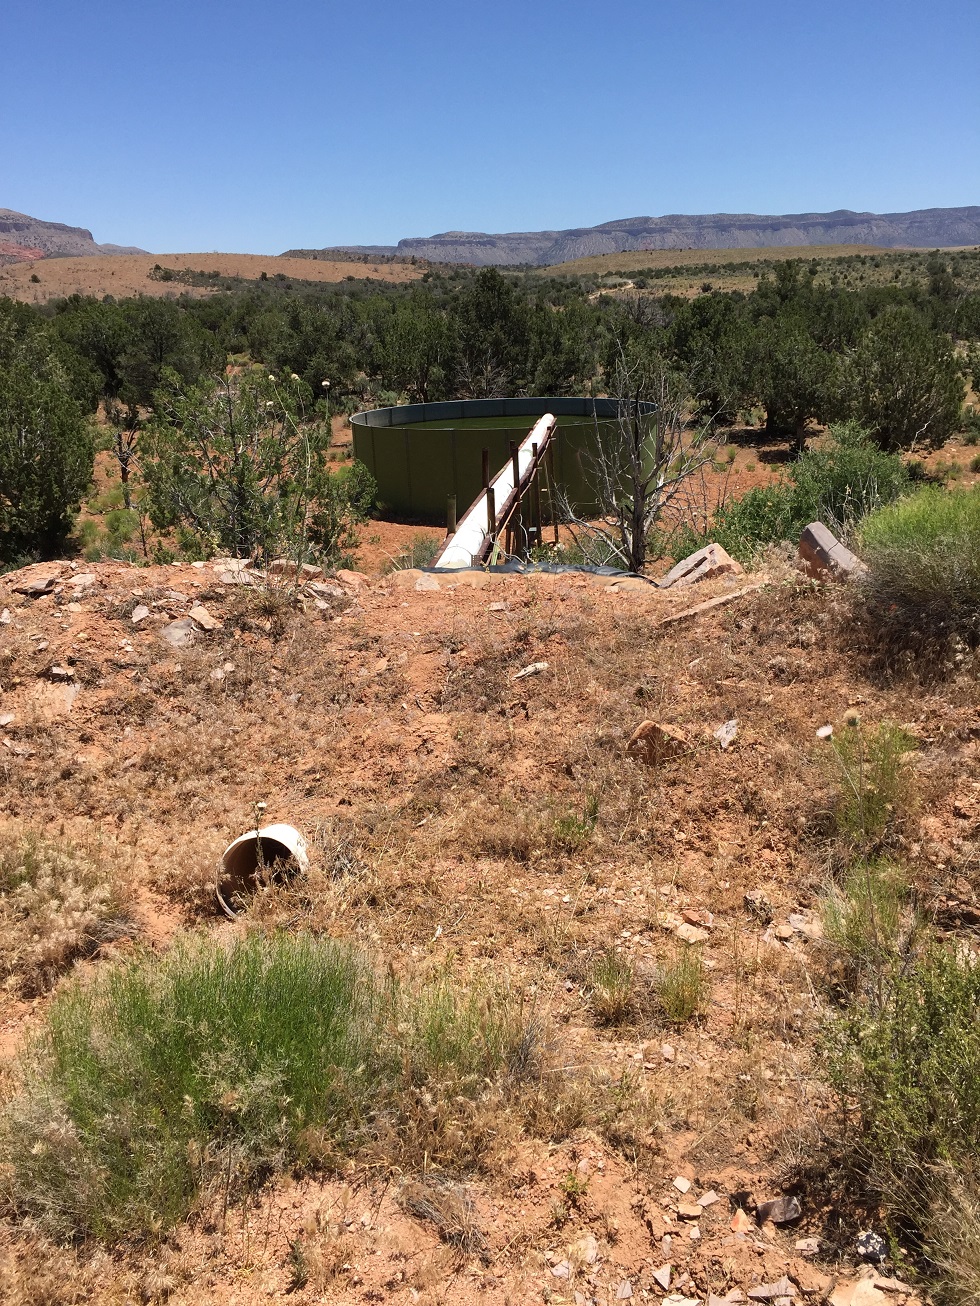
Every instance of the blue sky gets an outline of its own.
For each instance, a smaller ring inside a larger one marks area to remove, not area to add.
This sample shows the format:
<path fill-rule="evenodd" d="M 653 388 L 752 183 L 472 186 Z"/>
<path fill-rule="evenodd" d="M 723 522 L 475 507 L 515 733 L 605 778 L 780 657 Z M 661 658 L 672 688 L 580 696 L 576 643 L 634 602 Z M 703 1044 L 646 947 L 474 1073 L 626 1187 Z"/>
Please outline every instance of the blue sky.
<path fill-rule="evenodd" d="M 164 252 L 211 250 L 275 253 L 289 247 L 384 242 L 451 229 L 505 231 L 583 226 L 629 216 L 670 213 L 823 211 L 844 208 L 886 211 L 980 203 L 980 2 L 976 0 L 780 0 L 612 0 L 499 0 L 495 3 L 287 0 L 275 6 L 253 0 L 88 0 L 7 0 L 0 14 L 3 47 L 0 122 L 0 206 L 92 229 L 96 238 Z"/>

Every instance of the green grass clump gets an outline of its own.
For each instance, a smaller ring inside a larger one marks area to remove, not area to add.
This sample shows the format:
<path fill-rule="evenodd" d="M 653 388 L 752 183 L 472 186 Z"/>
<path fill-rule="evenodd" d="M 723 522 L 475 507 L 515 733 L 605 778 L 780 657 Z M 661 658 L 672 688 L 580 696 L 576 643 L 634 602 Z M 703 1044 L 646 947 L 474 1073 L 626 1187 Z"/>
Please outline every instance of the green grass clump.
<path fill-rule="evenodd" d="M 710 990 L 708 976 L 700 947 L 683 945 L 673 959 L 659 968 L 655 983 L 657 1001 L 663 1018 L 671 1024 L 680 1025 L 704 1014 Z"/>
<path fill-rule="evenodd" d="M 552 828 L 550 841 L 553 847 L 562 852 L 573 853 L 582 848 L 591 838 L 595 830 L 599 815 L 600 804 L 598 795 L 594 794 L 588 796 L 580 812 L 573 809 L 567 810 L 555 816 Z"/>
<path fill-rule="evenodd" d="M 93 1235 L 106 1240 L 158 1234 L 181 1220 L 196 1203 L 223 1191 L 226 1199 L 284 1165 L 330 1163 L 398 1126 L 400 1105 L 419 1087 L 454 1101 L 477 1096 L 506 1069 L 523 1076 L 534 1072 L 534 1029 L 497 996 L 461 990 L 446 979 L 418 991 L 379 977 L 352 948 L 304 935 L 267 938 L 256 934 L 228 946 L 203 941 L 179 943 L 164 959 L 143 954 L 86 984 L 71 985 L 55 996 L 46 1025 L 21 1061 L 18 1090 L 6 1106 L 0 1137 L 11 1205 L 58 1237 Z"/>
<path fill-rule="evenodd" d="M 871 515 L 860 528 L 860 554 L 870 568 L 863 587 L 876 631 L 888 648 L 922 654 L 930 659 L 947 657 L 959 643 L 974 649 L 980 642 L 980 489 L 945 490 L 929 486 Z"/>
<path fill-rule="evenodd" d="M 608 1027 L 620 1026 L 628 1022 L 637 1012 L 635 985 L 636 975 L 634 961 L 625 954 L 609 949 L 599 954 L 590 965 L 588 975 L 588 988 L 593 1015 L 598 1024 Z"/>

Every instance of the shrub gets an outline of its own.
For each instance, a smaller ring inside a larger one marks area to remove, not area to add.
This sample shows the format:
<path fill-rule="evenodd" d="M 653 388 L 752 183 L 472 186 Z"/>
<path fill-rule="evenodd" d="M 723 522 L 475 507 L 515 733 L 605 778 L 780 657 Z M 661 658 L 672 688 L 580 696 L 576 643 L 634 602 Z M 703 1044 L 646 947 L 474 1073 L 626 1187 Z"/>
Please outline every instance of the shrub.
<path fill-rule="evenodd" d="M 862 525 L 859 537 L 861 555 L 870 569 L 861 587 L 875 631 L 889 649 L 920 653 L 930 660 L 951 655 L 960 641 L 972 649 L 980 643 L 980 490 L 970 489 L 945 490 L 929 486 L 873 514 Z"/>
<path fill-rule="evenodd" d="M 0 843 L 0 979 L 15 978 L 28 993 L 46 990 L 76 959 L 93 953 L 101 944 L 134 933 L 133 921 L 123 904 L 121 890 L 115 875 L 76 848 L 25 834 Z"/>
<path fill-rule="evenodd" d="M 10 560 L 35 552 L 49 555 L 57 552 L 63 545 L 93 472 L 94 447 L 90 428 L 71 392 L 71 378 L 39 326 L 20 306 L 0 300 L 0 528 L 0 559 Z"/>
<path fill-rule="evenodd" d="M 837 835 L 849 843 L 867 850 L 883 840 L 891 824 L 900 817 L 910 795 L 910 778 L 906 757 L 916 742 L 904 729 L 892 722 L 883 722 L 873 729 L 865 728 L 857 717 L 852 717 L 843 732 L 832 737 L 832 750 L 840 772 L 841 791 L 834 813 Z"/>
<path fill-rule="evenodd" d="M 196 1200 L 222 1190 L 226 1200 L 243 1186 L 286 1164 L 319 1163 L 348 1153 L 398 1119 L 400 1102 L 416 1089 L 447 1103 L 476 1098 L 506 1069 L 521 1077 L 534 1072 L 535 1027 L 496 993 L 457 989 L 446 978 L 418 991 L 379 977 L 350 946 L 302 935 L 267 938 L 254 934 L 227 947 L 209 941 L 182 942 L 163 959 L 142 954 L 86 985 L 74 984 L 56 995 L 43 1031 L 21 1059 L 19 1090 L 8 1105 L 0 1134 L 0 1158 L 6 1163 L 11 1203 L 58 1237 L 92 1234 L 105 1239 L 158 1232 L 183 1218 Z"/>
<path fill-rule="evenodd" d="M 191 533 L 205 556 L 222 549 L 236 556 L 289 556 L 302 561 L 311 556 L 335 563 L 347 560 L 347 552 L 356 542 L 352 528 L 364 518 L 376 487 L 365 465 L 358 463 L 331 473 L 325 466 L 330 435 L 327 423 L 307 417 L 312 404 L 309 389 L 297 376 L 282 381 L 252 373 L 237 377 L 223 376 L 185 388 L 176 373 L 167 373 L 167 387 L 155 393 L 155 410 L 143 436 L 143 471 L 151 520 L 159 530 L 182 526 Z"/>
<path fill-rule="evenodd" d="M 928 1167 L 946 1164 L 963 1171 L 980 1146 L 980 969 L 973 960 L 933 942 L 916 958 L 884 967 L 873 1001 L 854 1004 L 834 1020 L 829 1031 L 827 1063 L 830 1079 L 840 1094 L 860 1110 L 860 1150 L 877 1184 L 899 1208 Z M 925 1209 L 897 1211 L 921 1226 Z"/>
<path fill-rule="evenodd" d="M 720 506 L 709 529 L 703 536 L 686 535 L 682 546 L 695 548 L 714 539 L 731 554 L 748 566 L 766 545 L 787 539 L 795 542 L 807 524 L 820 519 L 839 535 L 846 536 L 865 515 L 896 499 L 908 488 L 909 476 L 899 456 L 881 451 L 858 424 L 849 421 L 830 428 L 830 439 L 826 447 L 807 451 L 791 466 L 791 484 L 755 487 L 741 497 Z"/>
<path fill-rule="evenodd" d="M 949 335 L 936 331 L 922 315 L 909 306 L 888 308 L 870 323 L 852 352 L 844 358 L 842 370 L 842 398 L 846 411 L 860 419 L 883 449 L 910 449 L 923 442 L 940 446 L 959 425 L 964 389 L 960 364 Z"/>
<path fill-rule="evenodd" d="M 428 567 L 431 564 L 442 546 L 442 541 L 435 536 L 422 532 L 414 534 L 407 549 L 392 560 L 387 570 L 396 570 Z"/>
<path fill-rule="evenodd" d="M 835 983 L 851 994 L 858 993 L 866 981 L 875 982 L 881 970 L 898 951 L 905 929 L 905 906 L 908 896 L 908 883 L 901 869 L 891 863 L 865 863 L 851 867 L 841 883 L 831 886 L 824 897 L 822 915 L 825 939 L 834 954 L 832 972 Z"/>

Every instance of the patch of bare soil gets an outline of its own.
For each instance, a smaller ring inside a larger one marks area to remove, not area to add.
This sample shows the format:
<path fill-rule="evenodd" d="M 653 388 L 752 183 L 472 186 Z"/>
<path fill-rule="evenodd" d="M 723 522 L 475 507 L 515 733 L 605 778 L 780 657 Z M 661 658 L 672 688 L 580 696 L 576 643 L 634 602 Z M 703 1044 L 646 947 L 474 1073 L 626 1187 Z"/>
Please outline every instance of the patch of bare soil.
<path fill-rule="evenodd" d="M 337 262 L 245 254 L 193 253 L 187 254 L 92 256 L 43 259 L 0 267 L 0 294 L 29 303 L 42 303 L 76 293 L 101 298 L 108 294 L 120 299 L 133 296 L 172 297 L 183 294 L 199 298 L 215 292 L 218 287 L 185 284 L 179 279 L 163 280 L 151 275 L 155 267 L 181 272 L 204 273 L 218 272 L 222 278 L 260 279 L 281 276 L 296 280 L 336 283 L 349 278 L 404 282 L 420 278 L 426 267 L 407 263 Z"/>
<path fill-rule="evenodd" d="M 188 926 L 222 937 L 239 928 L 216 913 L 212 890 L 221 849 L 255 822 L 256 807 L 305 831 L 316 852 L 315 875 L 263 891 L 248 912 L 259 923 L 350 938 L 398 973 L 488 974 L 508 984 L 539 1015 L 545 1039 L 547 1110 L 485 1124 L 486 1150 L 476 1171 L 454 1172 L 450 1154 L 408 1173 L 365 1158 L 332 1177 L 281 1177 L 243 1206 L 207 1206 L 157 1247 L 114 1254 L 50 1249 L 10 1223 L 0 1239 L 0 1284 L 8 1301 L 312 1302 L 489 1303 L 740 1300 L 745 1292 L 823 1303 L 853 1246 L 848 1215 L 799 1177 L 827 1118 L 828 1099 L 814 1056 L 814 1033 L 823 1011 L 819 897 L 828 877 L 827 815 L 840 782 L 817 730 L 855 707 L 866 721 L 899 720 L 914 734 L 920 806 L 901 826 L 904 854 L 923 886 L 972 902 L 980 699 L 973 679 L 915 692 L 874 682 L 847 648 L 845 596 L 792 574 L 718 579 L 684 590 L 581 576 L 337 576 L 331 593 L 279 582 L 243 584 L 221 563 L 145 567 L 40 563 L 0 583 L 0 832 L 23 828 L 97 842 L 123 866 L 145 944 L 159 950 Z M 673 1024 L 649 997 L 688 939 L 701 948 L 710 986 L 701 1016 Z M 594 964 L 609 952 L 634 967 L 633 993 L 618 1025 L 600 1024 Z M 0 1051 L 10 1056 L 47 1006 L 8 987 L 0 996 Z M 670 725 L 688 744 L 654 768 L 626 751 L 631 734 L 644 718 Z M 177 649 L 161 633 L 199 604 L 219 623 Z M 799 1198 L 801 1217 L 786 1226 L 755 1219 L 755 1204 L 786 1194 Z M 78 965 L 95 970 L 135 946 L 121 939 Z M 676 622 L 667 619 L 755 584 L 763 587 Z M 736 719 L 736 741 L 723 752 L 712 732 Z M 53 583 L 35 598 L 17 591 L 38 578 Z"/>

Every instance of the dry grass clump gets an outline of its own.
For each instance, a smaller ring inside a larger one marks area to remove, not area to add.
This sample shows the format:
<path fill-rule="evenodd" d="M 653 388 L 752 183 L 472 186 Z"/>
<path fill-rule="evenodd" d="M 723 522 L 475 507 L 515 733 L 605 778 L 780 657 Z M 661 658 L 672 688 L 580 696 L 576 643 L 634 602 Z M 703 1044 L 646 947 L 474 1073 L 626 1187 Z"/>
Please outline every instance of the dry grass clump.
<path fill-rule="evenodd" d="M 485 1264 L 489 1262 L 487 1238 L 479 1227 L 472 1198 L 464 1187 L 433 1176 L 427 1176 L 424 1180 L 406 1182 L 398 1196 L 400 1206 L 418 1220 L 429 1222 L 435 1226 L 441 1240 L 457 1250 L 463 1256 L 478 1256 Z"/>
<path fill-rule="evenodd" d="M 0 978 L 30 993 L 44 992 L 76 959 L 93 954 L 102 944 L 135 934 L 135 925 L 123 900 L 122 886 L 115 872 L 72 845 L 50 841 L 30 833 L 8 835 L 0 841 Z"/>
<path fill-rule="evenodd" d="M 126 1306 L 135 1300 L 133 1276 L 122 1272 L 106 1252 L 82 1254 L 35 1236 L 31 1240 L 7 1238 L 0 1239 L 0 1300 L 7 1306 L 79 1306 L 83 1303 L 99 1302 L 101 1306 Z M 156 1292 L 147 1277 L 138 1296 L 147 1303 L 165 1299 L 166 1293 Z"/>

